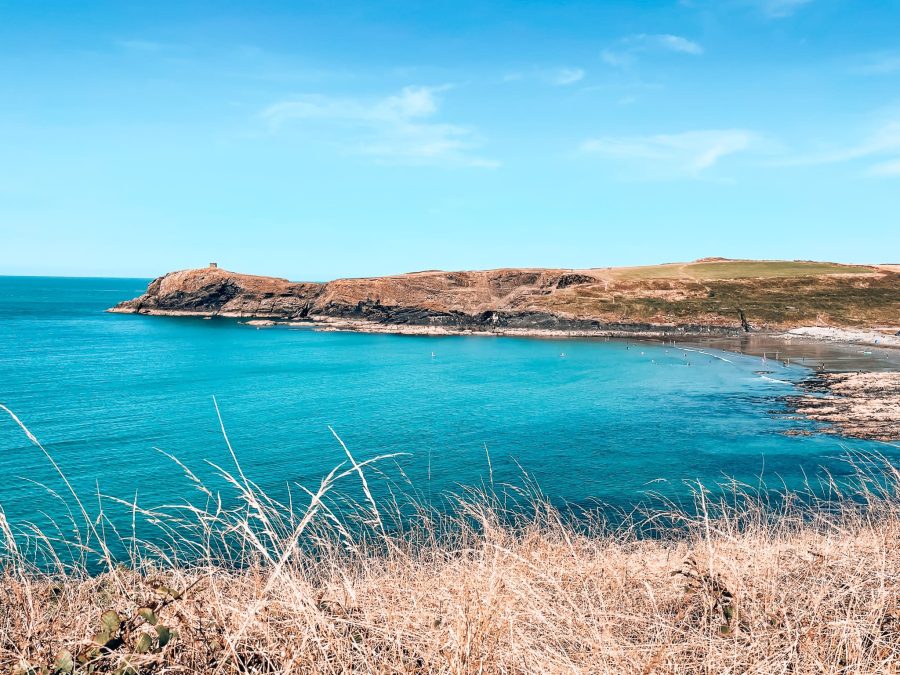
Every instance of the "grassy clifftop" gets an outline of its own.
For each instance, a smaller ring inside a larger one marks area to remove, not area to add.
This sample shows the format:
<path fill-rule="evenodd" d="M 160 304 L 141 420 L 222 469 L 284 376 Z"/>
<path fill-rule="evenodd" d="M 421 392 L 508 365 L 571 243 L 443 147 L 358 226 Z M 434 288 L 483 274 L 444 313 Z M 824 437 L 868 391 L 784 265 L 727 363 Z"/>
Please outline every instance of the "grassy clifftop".
<path fill-rule="evenodd" d="M 760 328 L 791 328 L 803 325 L 834 325 L 842 327 L 893 327 L 900 323 L 900 274 L 886 266 L 849 266 L 830 263 L 769 261 L 728 261 L 722 260 L 647 267 L 623 268 L 601 271 L 607 283 L 575 286 L 547 302 L 559 310 L 587 316 L 599 315 L 611 319 L 665 323 L 691 322 L 714 325 L 732 325 L 739 310 L 743 309 L 751 324 Z"/>
<path fill-rule="evenodd" d="M 732 260 L 717 258 L 719 259 L 703 259 L 689 263 L 680 263 L 612 269 L 613 275 L 622 279 L 649 279 L 653 278 L 705 280 L 755 278 L 779 278 L 803 276 L 858 274 L 871 274 L 879 268 L 873 266 L 847 265 L 825 262 L 803 261 L 774 261 Z"/>

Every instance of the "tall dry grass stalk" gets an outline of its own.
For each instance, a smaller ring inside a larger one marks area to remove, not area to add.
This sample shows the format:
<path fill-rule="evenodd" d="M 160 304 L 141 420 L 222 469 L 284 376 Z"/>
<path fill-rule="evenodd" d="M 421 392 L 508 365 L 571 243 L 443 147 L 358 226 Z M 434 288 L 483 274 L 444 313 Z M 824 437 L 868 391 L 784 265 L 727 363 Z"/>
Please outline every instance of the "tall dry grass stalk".
<path fill-rule="evenodd" d="M 532 488 L 464 491 L 439 510 L 372 496 L 367 478 L 376 460 L 357 462 L 341 442 L 349 460 L 304 494 L 303 504 L 277 502 L 246 477 L 235 460 L 235 472 L 219 469 L 239 500 L 231 507 L 183 466 L 207 503 L 150 509 L 121 501 L 132 513 L 131 533 L 102 513 L 89 515 L 81 499 L 66 528 L 77 533 L 69 539 L 33 528 L 18 532 L 0 515 L 0 536 L 3 540 L 0 582 L 0 667 L 4 672 L 231 673 L 580 673 L 900 673 L 900 474 L 885 458 L 857 457 L 858 474 L 852 493 L 831 481 L 825 498 L 807 494 L 770 501 L 765 493 L 735 484 L 728 494 L 696 488 L 694 510 L 663 508 L 610 528 L 596 513 L 575 521 L 565 518 Z M 364 499 L 359 504 L 338 494 L 336 485 L 352 480 L 363 487 Z M 138 521 L 157 529 L 152 541 L 138 538 Z M 89 575 L 91 560 L 103 570 Z M 124 566 L 112 551 L 124 551 Z"/>

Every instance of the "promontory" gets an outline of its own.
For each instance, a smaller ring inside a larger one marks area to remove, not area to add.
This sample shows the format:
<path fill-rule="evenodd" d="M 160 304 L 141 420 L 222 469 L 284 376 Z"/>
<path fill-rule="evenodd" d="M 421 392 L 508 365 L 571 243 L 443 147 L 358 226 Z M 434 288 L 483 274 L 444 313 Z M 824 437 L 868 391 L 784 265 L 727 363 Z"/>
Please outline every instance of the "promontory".
<path fill-rule="evenodd" d="M 232 317 L 258 321 L 311 322 L 320 327 L 397 332 L 475 332 L 619 335 L 731 334 L 753 331 L 851 330 L 883 337 L 882 344 L 900 343 L 900 265 L 852 265 L 807 261 L 764 261 L 709 258 L 687 263 L 625 268 L 557 269 L 525 268 L 454 272 L 424 271 L 385 277 L 340 279 L 328 282 L 302 282 L 230 272 L 215 266 L 169 273 L 152 281 L 143 295 L 110 308 L 111 312 L 177 316 Z"/>

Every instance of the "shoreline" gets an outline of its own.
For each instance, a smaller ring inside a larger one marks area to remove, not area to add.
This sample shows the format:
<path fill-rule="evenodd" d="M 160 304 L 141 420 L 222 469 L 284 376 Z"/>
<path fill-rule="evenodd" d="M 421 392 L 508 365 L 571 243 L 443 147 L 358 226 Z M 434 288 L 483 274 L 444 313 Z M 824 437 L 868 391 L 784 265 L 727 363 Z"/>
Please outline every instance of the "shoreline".
<path fill-rule="evenodd" d="M 347 332 L 435 337 L 457 336 L 534 338 L 541 339 L 632 339 L 666 343 L 670 341 L 715 348 L 734 353 L 786 360 L 790 363 L 828 372 L 900 370 L 900 338 L 882 340 L 882 335 L 869 331 L 869 335 L 878 335 L 878 343 L 837 338 L 831 339 L 793 331 L 807 331 L 803 328 L 786 331 L 756 331 L 748 333 L 739 330 L 714 327 L 708 331 L 690 331 L 674 326 L 661 326 L 656 330 L 631 330 L 611 329 L 587 330 L 501 327 L 480 329 L 402 324 L 387 324 L 360 320 L 327 318 L 298 321 L 252 319 L 238 320 L 240 324 L 258 328 L 283 327 L 308 329 L 321 332 Z M 843 329 L 827 329 L 836 334 Z M 846 331 L 853 336 L 859 331 Z"/>
<path fill-rule="evenodd" d="M 220 318 L 233 319 L 242 325 L 260 328 L 278 327 L 303 328 L 324 332 L 349 332 L 441 337 L 446 336 L 525 337 L 558 339 L 575 338 L 598 338 L 664 340 L 678 339 L 708 345 L 712 343 L 719 344 L 722 350 L 763 356 L 763 347 L 767 356 L 778 346 L 784 347 L 780 352 L 792 358 L 795 353 L 810 359 L 820 358 L 823 349 L 832 348 L 843 353 L 858 346 L 891 362 L 891 368 L 900 369 L 900 336 L 884 331 L 850 329 L 830 327 L 799 327 L 787 329 L 763 329 L 746 332 L 738 328 L 711 325 L 695 330 L 684 325 L 660 324 L 649 330 L 637 323 L 634 329 L 613 328 L 581 329 L 498 326 L 490 327 L 464 327 L 402 323 L 388 323 L 358 319 L 350 319 L 325 316 L 295 320 L 231 312 L 212 312 L 181 310 L 135 310 L 112 307 L 106 313 L 169 317 L 181 317 L 207 319 Z"/>

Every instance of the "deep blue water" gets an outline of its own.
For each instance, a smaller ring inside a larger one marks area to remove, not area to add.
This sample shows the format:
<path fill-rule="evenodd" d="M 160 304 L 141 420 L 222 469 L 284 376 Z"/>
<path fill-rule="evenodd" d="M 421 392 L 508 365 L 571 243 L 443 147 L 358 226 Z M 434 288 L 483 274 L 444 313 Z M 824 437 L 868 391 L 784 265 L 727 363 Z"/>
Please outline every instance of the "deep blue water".
<path fill-rule="evenodd" d="M 105 314 L 103 309 L 143 291 L 148 280 L 0 277 L 0 401 L 14 411 L 54 456 L 74 486 L 85 495 L 101 492 L 150 504 L 168 503 L 189 497 L 192 489 L 179 468 L 154 448 L 174 454 L 204 478 L 215 472 L 205 461 L 231 465 L 212 403 L 215 396 L 246 475 L 264 488 L 278 490 L 295 481 L 311 487 L 345 455 L 327 428 L 331 424 L 360 460 L 390 452 L 409 453 L 397 461 L 418 490 L 430 494 L 487 480 L 486 445 L 490 452 L 495 481 L 519 482 L 525 469 L 553 500 L 577 502 L 595 499 L 618 505 L 633 503 L 648 489 L 680 490 L 684 480 L 712 482 L 728 475 L 756 484 L 761 472 L 770 483 L 796 485 L 823 465 L 840 475 L 844 448 L 865 449 L 876 445 L 821 435 L 793 438 L 781 432 L 803 425 L 780 414 L 779 396 L 790 393 L 805 369 L 774 366 L 773 381 L 755 373 L 764 367 L 759 359 L 716 351 L 723 359 L 648 343 L 473 337 L 436 338 L 316 332 L 306 329 L 254 329 L 232 321 Z M 0 503 L 10 521 L 41 520 L 41 510 L 55 516 L 62 506 L 34 482 L 62 488 L 50 464 L 5 415 L 0 420 Z M 398 469 L 386 464 L 386 472 L 397 477 Z"/>

